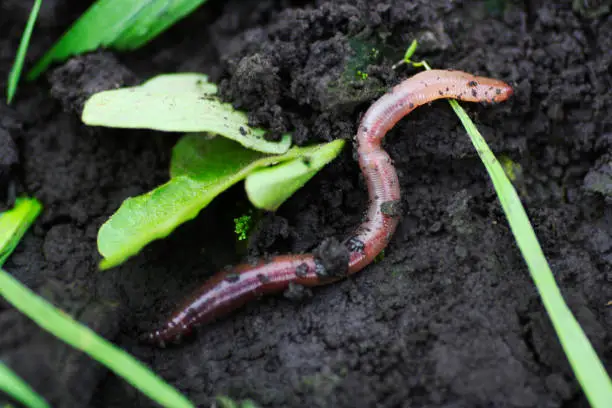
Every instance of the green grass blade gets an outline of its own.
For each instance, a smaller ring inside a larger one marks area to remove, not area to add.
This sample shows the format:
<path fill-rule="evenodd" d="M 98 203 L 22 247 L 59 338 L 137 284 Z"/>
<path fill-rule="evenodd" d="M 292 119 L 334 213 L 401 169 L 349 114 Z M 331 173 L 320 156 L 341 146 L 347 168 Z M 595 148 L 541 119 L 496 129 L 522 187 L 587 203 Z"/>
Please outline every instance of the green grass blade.
<path fill-rule="evenodd" d="M 41 6 L 42 0 L 35 0 L 34 4 L 32 8 L 23 34 L 20 43 L 16 57 L 12 68 L 10 72 L 7 88 L 7 104 L 11 103 L 16 92 L 17 87 L 21 74 L 28 46 L 39 11 Z"/>
<path fill-rule="evenodd" d="M 13 209 L 0 213 L 0 268 L 13 251 L 24 234 L 41 211 L 42 207 L 40 203 L 35 199 L 31 198 L 18 198 Z"/>
<path fill-rule="evenodd" d="M 128 50 L 137 48 L 150 41 L 180 19 L 184 17 L 206 1 L 204 0 L 98 0 L 82 15 L 62 37 L 36 64 L 34 68 L 28 73 L 28 79 L 36 79 L 53 61 L 61 61 L 71 56 L 95 50 L 102 47 L 120 50 Z"/>
<path fill-rule="evenodd" d="M 2 266 L 8 257 L 13 251 L 25 232 L 36 218 L 40 212 L 42 207 L 37 200 L 29 198 L 18 198 L 13 209 L 0 214 L 0 266 Z M 0 389 L 25 405 L 34 408 L 44 408 L 49 406 L 44 399 L 33 391 L 31 387 L 5 365 L 0 362 Z"/>
<path fill-rule="evenodd" d="M 42 328 L 73 347 L 83 351 L 104 365 L 155 401 L 163 406 L 180 408 L 195 407 L 188 400 L 175 389 L 166 383 L 143 364 L 127 353 L 99 336 L 93 331 L 56 308 L 20 283 L 4 270 L 0 269 L 0 295 Z"/>
<path fill-rule="evenodd" d="M 45 408 L 49 407 L 46 401 L 40 396 L 26 383 L 16 374 L 0 361 L 0 389 L 16 400 L 28 407 L 33 408 Z"/>
<path fill-rule="evenodd" d="M 49 303 L 21 284 L 4 270 L 0 269 L 0 295 L 41 327 L 73 347 L 81 350 L 103 364 L 154 400 L 164 406 L 173 407 L 194 407 L 186 398 L 152 372 L 143 364 L 127 353 L 115 346 Z M 43 208 L 37 200 L 29 198 L 19 198 L 14 208 L 0 215 L 0 267 L 11 253 L 27 229 Z M 22 401 L 19 397 L 35 401 L 31 406 L 46 407 L 46 403 L 38 396 L 43 405 L 36 405 L 36 395 L 32 396 L 19 385 L 14 377 L 0 363 L 0 388 Z"/>
<path fill-rule="evenodd" d="M 558 287 L 519 197 L 500 164 L 473 123 L 465 112 L 455 100 L 448 100 L 465 127 L 491 179 L 516 241 L 523 256 L 567 357 L 586 396 L 593 408 L 609 408 L 612 403 L 612 382 L 588 339 L 566 304 Z"/>
<path fill-rule="evenodd" d="M 518 195 L 499 162 L 469 117 L 456 100 L 448 101 L 467 131 L 474 146 L 490 177 L 511 229 L 547 312 L 570 364 L 588 400 L 593 408 L 609 408 L 612 400 L 612 382 L 591 344 L 577 321 L 566 304 L 564 300 Z M 424 66 L 427 70 L 431 69 L 426 61 L 414 62 L 408 57 L 403 61 L 418 66 Z"/>

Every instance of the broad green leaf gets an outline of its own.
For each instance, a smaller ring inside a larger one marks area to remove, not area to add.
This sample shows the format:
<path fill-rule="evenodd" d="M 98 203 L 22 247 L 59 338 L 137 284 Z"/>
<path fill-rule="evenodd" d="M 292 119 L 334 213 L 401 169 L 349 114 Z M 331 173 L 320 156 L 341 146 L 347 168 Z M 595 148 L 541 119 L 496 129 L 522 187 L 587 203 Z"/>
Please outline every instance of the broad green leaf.
<path fill-rule="evenodd" d="M 93 51 L 99 48 L 108 48 L 120 50 L 128 50 L 137 48 L 142 46 L 157 36 L 177 21 L 190 13 L 206 0 L 98 0 L 80 17 L 62 37 L 37 63 L 28 75 L 28 79 L 36 79 L 53 61 L 63 61 L 71 56 Z"/>
<path fill-rule="evenodd" d="M 36 199 L 30 198 L 17 198 L 14 208 L 10 210 L 0 213 L 0 266 L 2 266 L 8 257 L 13 251 L 27 230 L 39 214 L 42 208 L 41 204 Z"/>
<path fill-rule="evenodd" d="M 309 155 L 305 155 L 299 159 L 292 160 L 273 167 L 258 170 L 246 177 L 245 188 L 249 198 L 253 205 L 259 208 L 274 211 L 287 199 L 307 182 L 322 168 L 336 157 L 340 152 L 344 144 L 342 139 L 320 146 Z"/>
<path fill-rule="evenodd" d="M 46 408 L 49 406 L 45 400 L 39 395 L 25 382 L 15 373 L 11 369 L 1 362 L 0 363 L 0 390 L 11 396 L 13 398 L 28 407 L 33 408 Z"/>
<path fill-rule="evenodd" d="M 171 166 L 171 179 L 167 183 L 144 195 L 126 199 L 117 212 L 101 227 L 98 237 L 98 248 L 104 259 L 101 263 L 101 268 L 106 269 L 117 265 L 136 254 L 151 241 L 165 237 L 181 224 L 193 218 L 219 194 L 258 169 L 268 166 L 292 160 L 300 160 L 304 157 L 316 157 L 321 146 L 303 147 L 294 147 L 283 155 L 273 156 L 267 155 L 247 149 L 228 139 L 220 137 L 208 139 L 202 135 L 190 134 L 182 138 L 174 148 Z M 336 152 L 343 145 L 344 141 L 336 141 L 331 144 Z M 328 149 L 324 149 L 329 158 Z"/>
<path fill-rule="evenodd" d="M 22 70 L 29 43 L 40 8 L 42 0 L 35 0 L 23 34 L 20 43 L 16 57 L 12 68 L 10 72 L 7 87 L 7 104 L 10 104 L 15 94 Z"/>
<path fill-rule="evenodd" d="M 139 86 L 106 91 L 95 94 L 86 102 L 82 116 L 83 122 L 89 125 L 123 128 L 144 128 L 164 131 L 185 132 L 209 132 L 221 135 L 236 141 L 248 148 L 267 153 L 281 154 L 288 150 L 290 143 L 290 136 L 286 134 L 280 143 L 266 141 L 263 137 L 265 130 L 248 127 L 247 115 L 235 109 L 229 104 L 220 102 L 215 96 L 217 89 L 215 85 L 208 82 L 206 75 L 188 73 L 160 75 Z"/>

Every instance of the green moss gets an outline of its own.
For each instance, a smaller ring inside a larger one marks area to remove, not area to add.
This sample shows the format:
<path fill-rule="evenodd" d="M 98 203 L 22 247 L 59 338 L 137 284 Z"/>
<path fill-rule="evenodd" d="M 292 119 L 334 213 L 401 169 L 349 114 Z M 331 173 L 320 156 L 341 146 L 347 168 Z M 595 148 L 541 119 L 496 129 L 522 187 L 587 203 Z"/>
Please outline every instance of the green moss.
<path fill-rule="evenodd" d="M 359 70 L 356 73 L 356 77 L 359 79 L 364 80 L 368 78 L 368 74 L 365 72 L 363 72 Z"/>
<path fill-rule="evenodd" d="M 235 232 L 237 235 L 239 241 L 246 240 L 253 224 L 252 219 L 252 213 L 250 210 L 249 213 L 234 219 L 235 227 Z"/>

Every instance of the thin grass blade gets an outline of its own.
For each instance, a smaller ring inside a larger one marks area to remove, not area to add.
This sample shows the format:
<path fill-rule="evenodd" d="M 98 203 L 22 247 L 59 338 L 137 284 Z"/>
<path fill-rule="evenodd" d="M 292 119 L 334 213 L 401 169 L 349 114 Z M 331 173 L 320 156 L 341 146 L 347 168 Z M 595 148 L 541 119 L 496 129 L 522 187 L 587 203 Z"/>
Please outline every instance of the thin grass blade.
<path fill-rule="evenodd" d="M 148 368 L 129 354 L 99 336 L 89 328 L 74 320 L 65 313 L 59 310 L 20 283 L 4 270 L 0 269 L 0 295 L 42 328 L 73 347 L 83 351 L 96 360 L 104 365 L 155 401 L 163 406 L 181 408 L 192 408 L 195 406 L 175 389 L 165 382 Z"/>
<path fill-rule="evenodd" d="M 25 382 L 14 372 L 0 361 L 0 390 L 6 393 L 19 402 L 30 408 L 45 408 L 49 407 L 46 401 L 39 395 Z"/>
<path fill-rule="evenodd" d="M 35 0 L 34 4 L 30 13 L 29 18 L 22 36 L 16 57 L 12 68 L 10 72 L 7 88 L 7 104 L 11 103 L 14 97 L 21 74 L 28 46 L 39 11 L 41 6 L 42 0 Z"/>
<path fill-rule="evenodd" d="M 612 382 L 584 332 L 566 304 L 558 287 L 519 197 L 500 164 L 473 123 L 455 99 L 449 102 L 465 127 L 491 179 L 518 246 L 523 256 L 562 346 L 577 378 L 588 400 L 593 408 L 609 408 L 612 404 Z"/>

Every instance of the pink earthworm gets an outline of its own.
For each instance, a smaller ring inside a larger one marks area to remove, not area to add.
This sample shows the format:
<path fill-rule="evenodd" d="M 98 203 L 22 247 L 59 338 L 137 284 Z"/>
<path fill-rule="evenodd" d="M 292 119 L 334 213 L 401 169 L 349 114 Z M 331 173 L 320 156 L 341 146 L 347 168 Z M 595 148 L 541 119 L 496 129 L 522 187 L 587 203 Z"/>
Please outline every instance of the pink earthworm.
<path fill-rule="evenodd" d="M 346 255 L 343 264 L 330 266 L 323 253 L 283 255 L 249 264 L 241 264 L 213 276 L 177 309 L 159 329 L 148 333 L 143 337 L 145 341 L 159 345 L 176 342 L 193 331 L 194 327 L 210 322 L 242 306 L 260 295 L 282 292 L 294 284 L 309 287 L 327 284 L 355 273 L 365 267 L 386 247 L 395 231 L 401 215 L 399 180 L 391 158 L 381 147 L 382 138 L 398 121 L 417 107 L 438 99 L 451 98 L 469 102 L 497 103 L 508 99 L 513 93 L 512 87 L 502 81 L 451 70 L 429 70 L 417 74 L 403 81 L 381 97 L 368 109 L 361 121 L 355 138 L 359 165 L 367 185 L 369 197 L 369 205 L 365 219 L 352 235 L 344 241 Z"/>

